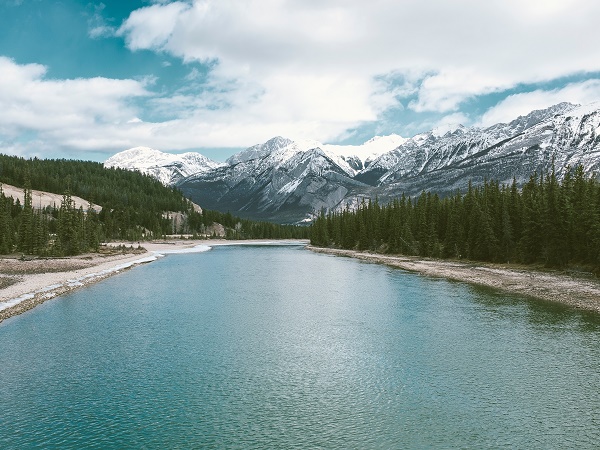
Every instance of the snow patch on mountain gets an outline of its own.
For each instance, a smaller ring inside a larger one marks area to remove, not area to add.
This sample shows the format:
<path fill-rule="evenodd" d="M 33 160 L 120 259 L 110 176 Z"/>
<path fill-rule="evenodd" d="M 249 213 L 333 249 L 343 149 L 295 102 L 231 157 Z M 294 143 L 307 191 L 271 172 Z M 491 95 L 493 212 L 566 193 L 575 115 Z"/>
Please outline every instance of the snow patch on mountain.
<path fill-rule="evenodd" d="M 406 139 L 396 134 L 385 136 L 377 136 L 360 145 L 337 145 L 331 144 L 319 145 L 323 150 L 328 151 L 341 157 L 350 157 L 354 156 L 358 158 L 364 163 L 398 147 L 406 141 Z"/>
<path fill-rule="evenodd" d="M 148 175 L 152 176 L 165 185 L 173 185 L 184 178 L 194 174 L 202 174 L 223 165 L 195 152 L 191 152 L 180 154 L 172 154 L 166 153 L 147 147 L 136 147 L 121 152 L 114 155 L 104 162 L 104 166 L 108 168 L 120 168 L 130 170 L 136 170 Z"/>

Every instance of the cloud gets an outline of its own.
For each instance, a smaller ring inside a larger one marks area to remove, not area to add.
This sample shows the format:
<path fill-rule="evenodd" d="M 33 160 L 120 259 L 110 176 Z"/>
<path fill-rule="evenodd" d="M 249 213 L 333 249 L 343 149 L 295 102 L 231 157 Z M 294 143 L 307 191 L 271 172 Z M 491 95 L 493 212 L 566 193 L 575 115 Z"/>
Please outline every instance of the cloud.
<path fill-rule="evenodd" d="M 531 92 L 517 94 L 509 96 L 503 100 L 497 105 L 486 112 L 481 118 L 478 125 L 483 127 L 490 126 L 497 123 L 505 123 L 510 121 L 521 115 L 525 115 L 534 110 L 547 108 L 553 105 L 563 102 L 569 102 L 575 104 L 586 104 L 596 102 L 600 102 L 600 79 L 593 79 L 578 83 L 572 83 L 560 89 L 546 90 L 538 90 Z"/>
<path fill-rule="evenodd" d="M 434 127 L 434 132 L 439 135 L 443 135 L 448 132 L 456 130 L 460 126 L 468 126 L 471 122 L 470 118 L 466 114 L 460 113 L 455 113 L 445 116 L 438 120 Z"/>
<path fill-rule="evenodd" d="M 201 76 L 201 74 L 199 70 L 195 67 L 188 73 L 188 75 L 184 78 L 188 81 L 193 81 L 198 80 Z"/>
<path fill-rule="evenodd" d="M 465 101 L 484 94 L 504 91 L 520 84 L 546 81 L 576 73 L 600 70 L 599 29 L 590 18 L 600 14 L 600 4 L 591 0 L 530 0 L 525 6 L 521 0 L 457 0 L 408 1 L 377 0 L 366 2 L 354 0 L 321 2 L 293 0 L 249 0 L 241 4 L 232 0 L 197 0 L 151 6 L 134 11 L 119 30 L 131 50 L 147 49 L 171 54 L 185 61 L 216 62 L 210 74 L 216 83 L 226 80 L 243 80 L 242 85 L 255 84 L 260 86 L 270 103 L 262 105 L 277 110 L 289 107 L 307 119 L 317 110 L 322 119 L 338 120 L 338 113 L 344 116 L 339 122 L 341 126 L 370 119 L 401 100 L 391 87 L 387 100 L 381 101 L 380 85 L 375 80 L 394 74 L 413 80 L 411 90 L 417 97 L 408 104 L 416 112 L 434 111 L 441 113 L 457 111 Z M 355 102 L 345 101 L 334 107 L 342 95 L 354 95 L 360 99 Z M 238 105 L 244 102 L 245 90 L 240 90 Z M 330 90 L 316 88 L 328 85 L 336 87 Z M 376 97 L 380 96 L 372 102 L 365 102 L 365 98 Z"/>
<path fill-rule="evenodd" d="M 34 64 L 20 65 L 9 59 L 0 57 L 0 139 L 20 150 L 26 135 L 32 134 L 31 142 L 48 142 L 47 146 L 90 151 L 114 151 L 138 145 L 174 150 L 207 147 L 246 147 L 278 135 L 332 142 L 369 123 L 373 128 L 396 117 L 389 111 L 405 113 L 408 124 L 398 124 L 398 128 L 420 132 L 425 125 L 444 127 L 477 120 L 464 106 L 483 95 L 503 93 L 522 86 L 548 82 L 575 75 L 581 78 L 600 69 L 600 28 L 589 18 L 600 16 L 600 3 L 592 0 L 476 0 L 387 1 L 330 0 L 326 2 L 311 0 L 198 0 L 180 1 L 152 0 L 144 7 L 133 11 L 119 27 L 103 19 L 100 6 L 88 24 L 90 37 L 120 36 L 131 51 L 149 50 L 160 54 L 165 68 L 174 57 L 189 65 L 179 87 L 169 87 L 167 77 L 154 85 L 152 75 L 143 80 L 98 78 L 61 80 L 47 78 L 47 67 Z M 481 118 L 481 123 L 503 120 L 561 101 L 587 103 L 597 98 L 597 80 L 556 89 L 515 95 L 499 103 Z"/>
<path fill-rule="evenodd" d="M 94 12 L 88 20 L 88 36 L 93 39 L 96 39 L 116 36 L 117 28 L 108 24 L 104 17 L 102 13 L 105 8 L 105 4 L 101 3 L 98 5 L 93 5 Z"/>
<path fill-rule="evenodd" d="M 168 41 L 172 34 L 181 15 L 185 14 L 190 9 L 187 4 L 179 2 L 165 4 L 159 3 L 133 11 L 127 20 L 117 31 L 117 35 L 125 37 L 128 47 L 133 50 L 144 49 L 158 49 Z"/>
<path fill-rule="evenodd" d="M 0 135 L 4 136 L 4 141 L 18 139 L 25 134 L 35 134 L 55 145 L 68 147 L 77 140 L 76 149 L 82 142 L 92 140 L 94 135 L 106 135 L 105 131 L 126 122 L 135 116 L 136 111 L 130 104 L 130 100 L 149 95 L 142 82 L 131 80 L 119 80 L 103 78 L 60 80 L 46 79 L 47 67 L 37 64 L 20 65 L 8 58 L 0 56 Z M 94 146 L 84 145 L 83 148 L 89 148 Z"/>
<path fill-rule="evenodd" d="M 266 116 L 260 110 L 260 103 L 245 109 L 229 108 L 237 99 L 230 97 L 230 92 L 222 89 L 208 90 L 202 95 L 187 95 L 161 97 L 149 91 L 150 82 L 101 78 L 60 80 L 47 78 L 47 67 L 37 64 L 21 65 L 6 57 L 0 57 L 0 142 L 3 152 L 30 156 L 61 153 L 96 152 L 111 153 L 139 145 L 145 145 L 166 150 L 179 150 L 202 147 L 243 147 L 260 142 L 278 133 L 295 137 L 300 129 L 308 135 L 332 135 L 331 124 L 317 120 L 291 120 L 292 111 L 278 117 L 272 111 L 268 121 L 261 120 Z M 156 112 L 173 115 L 171 119 L 152 122 L 141 120 L 146 108 L 135 105 L 141 100 Z M 327 83 L 316 83 L 314 90 L 319 91 L 332 87 Z M 253 86 L 243 88 L 250 92 Z"/>
<path fill-rule="evenodd" d="M 103 25 L 97 25 L 99 26 L 94 26 L 89 29 L 88 34 L 92 39 L 96 39 L 114 36 L 116 32 L 116 28 L 111 26 Z"/>

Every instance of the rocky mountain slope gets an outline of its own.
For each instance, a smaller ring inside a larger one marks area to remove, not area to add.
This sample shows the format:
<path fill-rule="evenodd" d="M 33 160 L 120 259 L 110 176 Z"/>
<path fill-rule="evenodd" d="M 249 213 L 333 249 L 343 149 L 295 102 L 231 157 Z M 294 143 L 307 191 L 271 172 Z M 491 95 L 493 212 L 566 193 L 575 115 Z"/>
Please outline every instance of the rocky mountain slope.
<path fill-rule="evenodd" d="M 190 198 L 207 208 L 233 212 L 247 217 L 289 222 L 308 220 L 322 209 L 339 209 L 355 206 L 362 198 L 378 196 L 383 202 L 402 194 L 417 195 L 423 190 L 434 191 L 442 195 L 467 187 L 469 180 L 478 185 L 488 178 L 509 184 L 515 178 L 520 185 L 533 173 L 549 170 L 553 162 L 560 177 L 570 168 L 582 163 L 587 173 L 600 173 L 600 104 L 581 106 L 562 103 L 544 110 L 538 110 L 509 122 L 485 128 L 475 127 L 470 128 L 460 127 L 442 134 L 434 130 L 406 139 L 396 135 L 375 138 L 360 146 L 323 145 L 315 141 L 296 142 L 280 137 L 249 148 L 233 156 L 224 164 L 206 165 L 184 178 L 178 174 L 169 176 L 170 183 L 176 185 Z M 158 163 L 152 163 L 159 174 Z"/>

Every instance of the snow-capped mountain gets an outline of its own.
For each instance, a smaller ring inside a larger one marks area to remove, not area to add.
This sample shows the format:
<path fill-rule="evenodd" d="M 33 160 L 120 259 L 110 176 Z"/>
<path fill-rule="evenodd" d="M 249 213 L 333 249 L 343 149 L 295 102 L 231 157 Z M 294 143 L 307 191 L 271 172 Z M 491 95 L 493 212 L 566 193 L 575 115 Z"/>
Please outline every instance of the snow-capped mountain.
<path fill-rule="evenodd" d="M 444 130 L 434 130 L 406 139 L 396 136 L 376 138 L 360 146 L 344 146 L 324 145 L 314 141 L 296 142 L 279 137 L 243 151 L 229 159 L 226 165 L 205 173 L 189 177 L 178 184 L 185 194 L 209 208 L 234 211 L 244 216 L 290 222 L 305 220 L 322 209 L 340 209 L 357 205 L 362 198 L 377 196 L 384 202 L 405 193 L 414 196 L 427 189 L 443 195 L 460 189 L 465 191 L 470 180 L 476 185 L 489 178 L 510 184 L 514 177 L 520 185 L 533 173 L 550 170 L 553 161 L 560 177 L 570 168 L 582 163 L 587 173 L 600 172 L 600 104 L 581 106 L 564 103 L 543 110 L 538 110 L 509 122 L 486 127 L 467 128 L 460 126 Z"/>
<path fill-rule="evenodd" d="M 437 138 L 428 133 L 414 137 L 398 148 L 380 157 L 355 178 L 377 187 L 382 198 L 394 196 L 401 192 L 414 196 L 424 189 L 444 194 L 460 189 L 464 191 L 470 179 L 474 184 L 480 184 L 486 179 L 508 184 L 515 178 L 519 185 L 528 180 L 533 172 L 542 173 L 551 169 L 553 163 L 560 178 L 567 170 L 581 164 L 587 173 L 600 173 L 600 104 L 580 106 L 563 103 L 544 110 L 535 111 L 505 124 L 497 124 L 484 129 L 478 128 L 460 129 Z"/>
<path fill-rule="evenodd" d="M 178 183 L 178 187 L 188 196 L 208 209 L 228 210 L 251 217 L 292 222 L 299 220 L 298 212 L 302 211 L 302 220 L 308 211 L 326 209 L 341 202 L 353 188 L 359 190 L 370 187 L 353 179 L 369 160 L 390 150 L 405 140 L 396 135 L 387 137 L 377 137 L 360 146 L 325 145 L 312 140 L 296 141 L 280 137 L 276 137 L 264 143 L 249 148 L 229 158 L 226 165 L 205 174 L 196 174 Z"/>
<path fill-rule="evenodd" d="M 376 136 L 361 145 L 330 145 L 332 144 L 319 145 L 319 147 L 344 159 L 357 172 L 364 169 L 374 160 L 389 151 L 398 147 L 408 140 L 396 134 L 385 136 Z"/>
<path fill-rule="evenodd" d="M 192 152 L 177 155 L 162 152 L 146 147 L 136 147 L 121 152 L 114 155 L 105 162 L 104 166 L 108 168 L 116 167 L 131 170 L 136 170 L 154 177 L 162 183 L 166 185 L 173 185 L 185 178 L 193 174 L 203 174 L 224 164 L 210 160 L 201 154 Z"/>
<path fill-rule="evenodd" d="M 320 149 L 350 176 L 354 176 L 361 170 L 369 165 L 371 161 L 404 143 L 406 139 L 398 135 L 393 134 L 388 136 L 377 136 L 360 145 L 345 145 L 323 144 L 314 140 L 302 140 L 294 141 L 281 137 L 275 137 L 265 143 L 253 146 L 234 155 L 227 160 L 227 164 L 234 165 L 244 162 L 253 161 L 265 164 L 281 165 L 298 153 L 302 153 L 315 148 Z"/>
<path fill-rule="evenodd" d="M 316 142 L 296 142 L 278 136 L 262 144 L 251 147 L 230 158 L 225 165 L 207 173 L 192 175 L 177 185 L 186 195 L 207 208 L 234 211 L 238 214 L 251 217 L 294 222 L 298 220 L 298 212 L 330 207 L 331 204 L 340 202 L 348 192 L 348 187 L 356 184 L 363 185 L 352 180 L 357 171 L 349 165 L 344 158 L 330 151 L 320 148 Z"/>
<path fill-rule="evenodd" d="M 187 177 L 169 175 L 167 182 L 176 185 L 191 199 L 207 208 L 228 211 L 247 217 L 286 222 L 299 222 L 311 217 L 322 209 L 337 210 L 357 205 L 362 198 L 378 196 L 383 203 L 404 193 L 413 196 L 425 190 L 444 194 L 466 189 L 470 180 L 476 185 L 487 179 L 510 184 L 514 177 L 519 184 L 527 181 L 532 173 L 549 171 L 553 163 L 560 177 L 570 168 L 582 164 L 587 173 L 600 173 L 600 104 L 581 106 L 562 103 L 546 109 L 534 111 L 509 122 L 486 127 L 457 127 L 433 130 L 407 139 L 394 135 L 374 138 L 359 146 L 324 145 L 316 141 L 298 141 L 277 137 L 244 150 L 228 159 L 226 163 L 204 164 Z M 132 158 L 131 166 L 143 171 L 147 167 L 161 175 L 159 156 L 142 166 Z M 172 167 L 173 163 L 168 160 L 164 167 Z M 121 157 L 120 168 L 126 158 Z"/>
<path fill-rule="evenodd" d="M 535 132 L 535 127 L 553 118 L 576 108 L 576 105 L 561 103 L 545 110 L 538 110 L 514 120 L 507 124 L 497 124 L 484 129 L 476 127 L 466 128 L 461 126 L 442 135 L 432 131 L 414 136 L 395 149 L 382 155 L 359 174 L 358 179 L 374 185 L 390 184 L 396 181 L 448 168 L 461 161 L 467 161 L 476 155 L 478 164 L 496 157 L 505 157 L 509 147 L 527 147 L 527 142 L 531 141 L 531 145 L 544 141 L 544 137 Z M 486 154 L 480 153 L 489 150 Z"/>

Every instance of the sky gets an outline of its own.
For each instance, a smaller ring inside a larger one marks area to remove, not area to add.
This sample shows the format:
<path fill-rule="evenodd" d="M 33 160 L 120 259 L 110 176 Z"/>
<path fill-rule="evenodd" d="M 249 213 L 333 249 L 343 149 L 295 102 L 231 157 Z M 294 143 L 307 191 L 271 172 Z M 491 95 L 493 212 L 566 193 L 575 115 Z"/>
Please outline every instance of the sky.
<path fill-rule="evenodd" d="M 337 144 L 359 144 L 377 135 L 398 134 L 407 138 L 434 128 L 447 129 L 457 125 L 486 127 L 565 101 L 580 105 L 600 101 L 600 3 L 596 0 L 221 0 L 81 0 L 0 0 L 0 153 L 39 158 L 69 158 L 102 161 L 120 151 L 142 145 L 169 152 L 197 151 L 220 162 L 239 150 L 278 136 Z"/>

